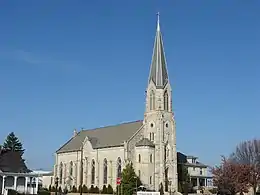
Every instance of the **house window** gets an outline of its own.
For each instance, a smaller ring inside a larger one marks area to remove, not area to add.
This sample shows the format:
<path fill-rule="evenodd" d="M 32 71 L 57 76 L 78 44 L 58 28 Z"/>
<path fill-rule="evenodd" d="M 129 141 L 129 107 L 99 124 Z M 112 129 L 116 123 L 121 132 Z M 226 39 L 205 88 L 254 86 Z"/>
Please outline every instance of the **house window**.
<path fill-rule="evenodd" d="M 103 175 L 104 173 L 103 178 L 103 184 L 107 184 L 107 160 L 105 157 L 104 162 L 104 166 Z"/>
<path fill-rule="evenodd" d="M 202 168 L 200 168 L 200 175 L 202 175 Z"/>
<path fill-rule="evenodd" d="M 153 161 L 153 158 L 152 160 L 153 156 L 154 155 L 150 154 L 150 163 L 154 162 Z"/>
<path fill-rule="evenodd" d="M 164 110 L 168 111 L 169 109 L 169 100 L 168 93 L 169 92 L 165 91 L 164 96 Z"/>
<path fill-rule="evenodd" d="M 150 176 L 150 182 L 148 183 L 152 184 L 152 176 Z"/>
<path fill-rule="evenodd" d="M 138 170 L 138 175 L 139 179 L 141 175 L 141 171 L 139 170 Z"/>
<path fill-rule="evenodd" d="M 138 162 L 141 163 L 141 155 L 139 153 L 138 158 Z"/>
<path fill-rule="evenodd" d="M 121 178 L 121 177 L 122 173 L 121 175 L 122 167 L 122 162 L 120 157 L 118 157 L 117 162 L 117 178 Z"/>
<path fill-rule="evenodd" d="M 195 167 L 193 167 L 193 171 L 195 171 Z"/>
<path fill-rule="evenodd" d="M 92 162 L 91 173 L 91 184 L 95 184 L 95 161 L 93 158 Z"/>
<path fill-rule="evenodd" d="M 151 91 L 150 94 L 150 110 L 154 110 L 155 108 L 155 95 L 154 91 Z"/>

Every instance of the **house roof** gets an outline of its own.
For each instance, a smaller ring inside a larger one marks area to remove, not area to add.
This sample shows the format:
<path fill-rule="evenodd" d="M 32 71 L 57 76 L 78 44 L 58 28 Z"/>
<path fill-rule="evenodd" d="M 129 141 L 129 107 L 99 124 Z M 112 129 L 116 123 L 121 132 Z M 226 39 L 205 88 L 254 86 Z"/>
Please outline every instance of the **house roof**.
<path fill-rule="evenodd" d="M 88 137 L 89 141 L 91 142 L 93 149 L 121 146 L 125 143 L 123 142 L 129 140 L 137 131 L 137 130 L 141 128 L 143 124 L 143 121 L 139 120 L 139 121 L 124 123 L 112 126 L 108 126 L 89 130 L 83 130 L 79 132 L 76 136 L 72 138 L 66 143 L 58 150 L 57 149 L 56 153 L 70 152 L 75 151 L 79 151 L 86 137 Z"/>
<path fill-rule="evenodd" d="M 31 172 L 27 167 L 19 152 L 13 151 L 4 150 L 0 151 L 0 170 L 3 172 L 20 173 L 27 173 Z"/>
<path fill-rule="evenodd" d="M 147 138 L 144 138 L 140 140 L 140 141 L 136 143 L 136 147 L 146 146 L 151 147 L 155 147 L 154 143 L 152 142 Z"/>
<path fill-rule="evenodd" d="M 207 168 L 208 166 L 204 164 L 197 161 L 196 163 L 191 163 L 187 162 L 186 165 L 187 166 L 192 167 L 196 167 Z"/>

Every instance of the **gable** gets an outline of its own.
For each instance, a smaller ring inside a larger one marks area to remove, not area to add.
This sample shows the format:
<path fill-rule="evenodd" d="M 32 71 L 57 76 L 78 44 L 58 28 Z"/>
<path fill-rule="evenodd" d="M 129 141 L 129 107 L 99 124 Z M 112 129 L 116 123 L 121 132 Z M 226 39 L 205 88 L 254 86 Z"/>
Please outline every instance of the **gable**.
<path fill-rule="evenodd" d="M 125 141 L 129 140 L 134 134 L 137 130 L 141 128 L 143 124 L 142 120 L 138 121 L 130 122 L 112 126 L 108 126 L 100 128 L 98 128 L 90 130 L 83 130 L 79 132 L 76 136 L 72 138 L 58 150 L 55 152 L 58 153 L 77 151 L 80 150 L 81 146 L 87 136 L 92 145 L 93 149 L 103 148 L 110 147 L 123 146 L 124 142 Z"/>

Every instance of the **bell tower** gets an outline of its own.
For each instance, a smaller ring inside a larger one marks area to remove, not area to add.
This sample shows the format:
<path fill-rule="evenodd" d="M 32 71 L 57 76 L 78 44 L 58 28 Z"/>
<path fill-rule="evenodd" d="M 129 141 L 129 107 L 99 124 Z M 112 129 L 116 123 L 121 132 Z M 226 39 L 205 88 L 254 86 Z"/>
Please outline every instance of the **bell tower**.
<path fill-rule="evenodd" d="M 175 122 L 172 109 L 172 91 L 168 75 L 167 66 L 163 43 L 162 35 L 160 27 L 160 23 L 159 12 L 157 15 L 157 26 L 152 57 L 149 76 L 148 80 L 148 84 L 146 92 L 146 104 L 144 118 L 145 129 L 144 136 L 152 141 L 155 145 L 155 162 L 154 178 L 155 190 L 159 190 L 160 186 L 163 186 L 164 191 L 168 192 L 172 192 L 177 191 L 178 184 L 177 169 L 177 162 L 176 137 Z"/>

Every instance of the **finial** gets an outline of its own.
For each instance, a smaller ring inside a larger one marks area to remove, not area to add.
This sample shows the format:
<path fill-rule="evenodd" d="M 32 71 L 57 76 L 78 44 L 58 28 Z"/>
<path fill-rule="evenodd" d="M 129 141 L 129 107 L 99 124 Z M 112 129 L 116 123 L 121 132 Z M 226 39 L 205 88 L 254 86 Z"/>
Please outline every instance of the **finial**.
<path fill-rule="evenodd" d="M 157 12 L 157 31 L 160 31 L 160 21 L 159 20 L 160 14 L 161 13 Z"/>

